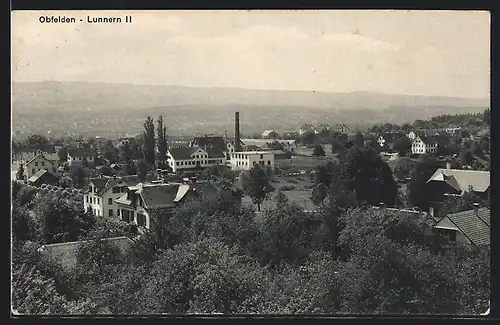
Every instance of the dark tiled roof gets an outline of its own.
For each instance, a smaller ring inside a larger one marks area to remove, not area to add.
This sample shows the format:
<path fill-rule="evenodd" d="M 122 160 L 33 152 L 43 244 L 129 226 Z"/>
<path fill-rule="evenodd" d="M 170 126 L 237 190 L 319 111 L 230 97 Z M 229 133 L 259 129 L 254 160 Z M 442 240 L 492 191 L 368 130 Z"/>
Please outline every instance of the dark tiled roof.
<path fill-rule="evenodd" d="M 191 159 L 191 155 L 199 149 L 201 148 L 197 146 L 192 146 L 194 147 L 179 147 L 169 148 L 169 151 L 173 158 L 177 160 L 187 160 Z"/>
<path fill-rule="evenodd" d="M 43 245 L 39 250 L 42 254 L 46 254 L 60 262 L 65 269 L 69 270 L 75 266 L 77 262 L 77 252 L 78 248 L 81 243 L 85 243 L 87 241 L 82 241 L 78 242 L 74 242 L 58 243 L 53 244 Z M 128 253 L 135 243 L 127 237 L 115 237 L 113 238 L 109 238 L 103 239 L 119 248 L 121 254 L 125 254 Z"/>
<path fill-rule="evenodd" d="M 85 157 L 96 156 L 96 152 L 94 149 L 90 148 L 70 148 L 68 151 L 68 155 L 72 157 Z"/>
<path fill-rule="evenodd" d="M 431 136 L 420 136 L 420 139 L 427 145 L 434 145 L 438 143 L 438 137 L 433 135 L 429 135 Z"/>
<path fill-rule="evenodd" d="M 201 148 L 204 148 L 205 146 L 210 147 L 216 148 L 220 151 L 225 151 L 226 149 L 226 145 L 224 140 L 223 137 L 219 136 L 208 136 L 204 137 L 195 137 L 192 142 L 191 141 L 192 146 L 197 146 Z"/>
<path fill-rule="evenodd" d="M 140 181 L 138 175 L 126 175 L 128 176 L 115 177 L 117 178 L 111 177 L 92 178 L 88 181 L 91 183 L 98 189 L 96 195 L 101 196 L 107 191 L 115 185 L 123 181 L 127 186 L 137 185 Z"/>
<path fill-rule="evenodd" d="M 191 186 L 186 184 L 176 183 L 145 184 L 144 184 L 141 183 L 136 186 L 129 187 L 129 190 L 134 191 L 136 194 L 141 196 L 146 209 L 158 209 L 170 207 L 183 199 L 188 191 L 192 190 Z M 118 203 L 126 205 L 132 205 L 131 201 L 127 199 L 127 193 L 115 201 Z"/>
<path fill-rule="evenodd" d="M 206 151 L 207 153 L 209 158 L 223 158 L 225 157 L 224 150 L 220 150 L 219 148 L 215 147 L 208 146 L 206 147 Z"/>
<path fill-rule="evenodd" d="M 48 161 L 52 163 L 52 162 L 47 156 L 47 154 L 42 153 L 38 153 L 28 160 L 27 159 L 26 165 L 30 164 L 30 163 L 36 159 L 36 158 L 41 157 Z"/>
<path fill-rule="evenodd" d="M 456 225 L 459 230 L 474 244 L 479 246 L 482 245 L 490 245 L 490 210 L 487 208 L 479 208 L 476 213 L 474 209 L 447 215 L 451 222 Z"/>
<path fill-rule="evenodd" d="M 382 136 L 386 142 L 387 143 L 393 143 L 397 140 L 401 138 L 406 137 L 404 133 L 393 132 L 389 132 L 389 133 L 382 134 Z"/>

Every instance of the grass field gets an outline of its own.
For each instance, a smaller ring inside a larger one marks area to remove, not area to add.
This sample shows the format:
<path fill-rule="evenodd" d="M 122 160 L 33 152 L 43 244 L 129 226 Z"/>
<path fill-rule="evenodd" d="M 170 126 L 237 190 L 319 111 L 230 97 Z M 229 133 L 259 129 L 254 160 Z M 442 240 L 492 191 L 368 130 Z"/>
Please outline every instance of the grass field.
<path fill-rule="evenodd" d="M 275 161 L 275 166 L 281 169 L 286 172 L 291 172 L 301 170 L 309 171 L 326 162 L 334 159 L 334 156 L 326 157 L 301 156 L 300 156 L 296 156 L 289 159 L 279 159 Z"/>
<path fill-rule="evenodd" d="M 279 188 L 288 187 L 294 189 L 286 190 L 282 190 L 289 200 L 290 203 L 295 203 L 306 209 L 311 209 L 315 206 L 310 199 L 312 191 L 312 182 L 307 175 L 300 175 L 296 176 L 276 176 L 272 185 L 277 189 L 271 195 L 271 199 L 264 202 L 261 206 L 262 211 L 273 208 L 274 206 L 273 198 Z M 245 196 L 242 201 L 244 205 L 250 205 L 255 207 L 251 201 L 250 197 Z"/>

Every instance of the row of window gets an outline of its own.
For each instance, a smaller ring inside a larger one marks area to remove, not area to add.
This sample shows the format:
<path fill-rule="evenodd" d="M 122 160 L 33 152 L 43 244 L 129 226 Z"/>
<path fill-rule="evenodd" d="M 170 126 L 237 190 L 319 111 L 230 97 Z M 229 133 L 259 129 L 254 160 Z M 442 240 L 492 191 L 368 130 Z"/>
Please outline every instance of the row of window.
<path fill-rule="evenodd" d="M 100 204 L 100 198 L 86 196 L 86 203 Z M 112 204 L 112 199 L 110 199 L 112 198 L 108 199 L 108 204 Z M 111 203 L 109 203 L 109 200 L 111 200 Z"/>
<path fill-rule="evenodd" d="M 42 161 L 41 164 L 41 166 L 45 166 L 45 161 Z M 35 162 L 35 166 L 38 166 L 38 162 Z"/>
<path fill-rule="evenodd" d="M 234 154 L 234 158 L 241 159 L 249 159 L 249 155 L 248 154 L 244 154 L 236 153 L 238 154 Z M 263 156 L 263 154 L 260 154 L 260 159 L 264 159 Z"/>
<path fill-rule="evenodd" d="M 175 164 L 177 166 L 192 166 L 202 164 L 206 164 L 223 163 L 223 160 L 221 159 L 211 159 L 209 160 L 203 160 L 198 162 L 194 161 L 176 161 Z M 173 165 L 173 162 L 171 161 L 170 160 L 169 164 L 172 168 Z"/>
<path fill-rule="evenodd" d="M 236 165 L 239 166 L 248 166 L 248 161 L 236 161 Z M 263 160 L 259 161 L 258 164 L 262 166 L 266 165 L 265 164 L 265 161 L 261 161 Z M 267 162 L 267 166 L 271 166 L 271 162 L 269 159 Z M 257 164 L 257 163 L 257 162 L 253 162 L 253 165 Z"/>

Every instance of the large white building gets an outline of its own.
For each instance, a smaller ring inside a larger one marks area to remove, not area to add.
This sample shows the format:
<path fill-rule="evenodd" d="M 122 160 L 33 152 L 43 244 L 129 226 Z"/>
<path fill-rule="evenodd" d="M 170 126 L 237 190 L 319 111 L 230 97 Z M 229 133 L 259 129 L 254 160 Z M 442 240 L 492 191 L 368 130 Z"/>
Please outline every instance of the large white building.
<path fill-rule="evenodd" d="M 203 149 L 197 146 L 192 146 L 190 147 L 185 147 L 169 148 L 167 155 L 168 164 L 174 173 L 181 171 L 187 171 L 199 168 L 205 168 L 220 165 L 225 165 L 226 161 L 226 156 L 224 152 L 214 147 L 207 147 Z"/>
<path fill-rule="evenodd" d="M 139 183 L 139 178 L 135 174 L 130 176 L 114 177 L 108 177 L 90 178 L 88 188 L 84 194 L 84 208 L 91 211 L 95 216 L 110 217 L 120 217 L 120 211 L 114 201 L 127 192 L 128 186 L 132 186 Z"/>
<path fill-rule="evenodd" d="M 426 137 L 422 136 L 418 136 L 413 140 L 412 145 L 412 154 L 419 154 L 436 153 L 437 151 L 438 144 L 437 139 L 433 136 Z"/>
<path fill-rule="evenodd" d="M 249 151 L 247 152 L 235 152 L 231 153 L 231 157 L 230 161 L 231 165 L 231 169 L 236 170 L 249 170 L 256 164 L 265 167 L 271 166 L 269 167 L 274 168 L 275 165 L 274 153 L 267 151 Z"/>

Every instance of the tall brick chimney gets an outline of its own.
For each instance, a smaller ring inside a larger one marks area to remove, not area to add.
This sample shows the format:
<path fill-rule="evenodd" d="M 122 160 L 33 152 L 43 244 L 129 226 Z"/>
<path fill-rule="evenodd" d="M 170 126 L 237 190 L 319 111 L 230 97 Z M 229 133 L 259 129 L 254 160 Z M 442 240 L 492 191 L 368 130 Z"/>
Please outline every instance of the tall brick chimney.
<path fill-rule="evenodd" d="M 237 152 L 241 151 L 240 144 L 240 125 L 239 116 L 239 112 L 235 112 L 235 142 L 234 146 L 235 148 L 235 152 Z"/>

